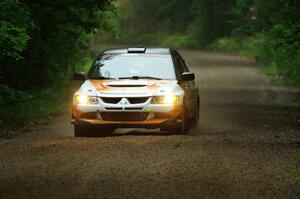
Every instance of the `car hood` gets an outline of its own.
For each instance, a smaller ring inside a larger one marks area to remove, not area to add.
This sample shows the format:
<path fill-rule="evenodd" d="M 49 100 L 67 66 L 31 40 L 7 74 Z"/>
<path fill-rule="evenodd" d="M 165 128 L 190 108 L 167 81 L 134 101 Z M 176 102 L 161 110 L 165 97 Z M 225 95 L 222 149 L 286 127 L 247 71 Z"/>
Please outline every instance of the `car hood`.
<path fill-rule="evenodd" d="M 87 80 L 81 87 L 79 91 L 80 94 L 85 94 L 97 96 L 129 96 L 133 95 L 146 96 L 160 95 L 171 94 L 169 93 L 175 94 L 179 92 L 179 94 L 182 93 L 182 89 L 178 84 L 178 80 L 147 80 L 141 79 L 139 80 Z"/>

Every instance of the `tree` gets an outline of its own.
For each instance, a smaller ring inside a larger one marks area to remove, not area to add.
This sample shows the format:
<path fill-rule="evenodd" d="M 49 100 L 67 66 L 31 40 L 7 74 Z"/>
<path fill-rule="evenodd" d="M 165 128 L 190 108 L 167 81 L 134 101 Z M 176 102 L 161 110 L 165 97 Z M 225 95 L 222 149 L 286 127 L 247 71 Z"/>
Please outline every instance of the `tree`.
<path fill-rule="evenodd" d="M 32 21 L 30 17 L 30 13 L 28 9 L 25 5 L 21 3 L 17 0 L 2 0 L 0 3 L 0 60 L 4 60 L 6 58 L 12 59 L 16 60 L 21 58 L 21 53 L 26 47 L 27 43 L 30 38 L 29 31 L 32 26 Z"/>
<path fill-rule="evenodd" d="M 1 3 L 0 21 L 1 25 L 0 32 L 1 37 L 0 42 L 1 48 L 1 69 L 4 74 L 2 82 L 19 88 L 44 87 L 55 83 L 57 79 L 62 78 L 66 75 L 80 66 L 89 46 L 89 42 L 90 36 L 94 29 L 102 25 L 102 13 L 110 7 L 111 0 L 70 0 L 58 1 L 36 0 L 3 0 Z"/>

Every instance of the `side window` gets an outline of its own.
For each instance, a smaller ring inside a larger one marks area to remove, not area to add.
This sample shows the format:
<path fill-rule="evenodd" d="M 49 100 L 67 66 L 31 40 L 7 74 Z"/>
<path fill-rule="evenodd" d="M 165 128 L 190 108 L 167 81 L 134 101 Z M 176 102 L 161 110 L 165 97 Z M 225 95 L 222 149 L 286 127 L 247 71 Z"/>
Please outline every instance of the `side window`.
<path fill-rule="evenodd" d="M 182 62 L 178 56 L 175 57 L 178 73 L 178 76 L 181 76 L 184 71 L 182 66 Z"/>
<path fill-rule="evenodd" d="M 179 78 L 181 74 L 180 73 L 180 68 L 179 70 L 180 67 L 179 66 L 180 64 L 178 60 L 177 55 L 175 51 L 173 51 L 172 54 L 173 59 L 174 63 L 175 71 L 177 77 Z"/>
<path fill-rule="evenodd" d="M 189 71 L 186 64 L 184 60 L 180 57 L 179 59 L 181 64 L 180 64 L 182 67 L 183 72 L 189 72 Z"/>
<path fill-rule="evenodd" d="M 188 69 L 185 62 L 177 51 L 174 51 L 175 57 L 175 61 L 177 66 L 176 67 L 178 68 L 176 68 L 178 72 L 178 74 L 176 75 L 180 76 L 183 74 L 181 73 L 188 72 L 190 71 Z"/>

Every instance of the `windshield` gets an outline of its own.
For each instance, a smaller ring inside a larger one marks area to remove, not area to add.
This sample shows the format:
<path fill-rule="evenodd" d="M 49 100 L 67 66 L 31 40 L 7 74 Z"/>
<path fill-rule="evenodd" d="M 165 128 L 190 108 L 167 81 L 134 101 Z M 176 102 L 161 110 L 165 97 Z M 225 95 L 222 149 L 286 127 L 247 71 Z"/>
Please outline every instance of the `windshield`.
<path fill-rule="evenodd" d="M 151 54 L 112 54 L 108 55 L 104 55 L 96 59 L 88 75 L 89 79 L 120 79 L 133 78 L 164 79 L 176 79 L 175 72 L 171 55 Z"/>

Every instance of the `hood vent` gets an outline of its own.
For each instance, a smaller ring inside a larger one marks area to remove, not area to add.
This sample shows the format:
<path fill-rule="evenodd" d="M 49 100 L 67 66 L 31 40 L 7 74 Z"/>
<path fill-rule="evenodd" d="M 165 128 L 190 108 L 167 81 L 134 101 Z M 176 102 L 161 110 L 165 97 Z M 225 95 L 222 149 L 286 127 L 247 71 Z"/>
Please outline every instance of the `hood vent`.
<path fill-rule="evenodd" d="M 120 88 L 129 87 L 145 87 L 148 85 L 132 85 L 134 84 L 127 85 L 121 84 L 123 85 L 108 85 L 106 86 L 113 87 L 122 87 Z"/>

